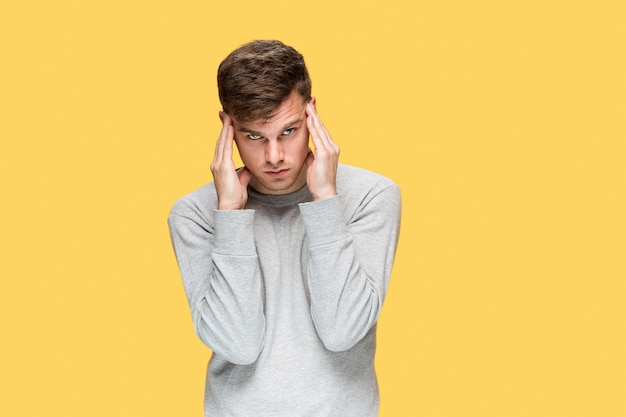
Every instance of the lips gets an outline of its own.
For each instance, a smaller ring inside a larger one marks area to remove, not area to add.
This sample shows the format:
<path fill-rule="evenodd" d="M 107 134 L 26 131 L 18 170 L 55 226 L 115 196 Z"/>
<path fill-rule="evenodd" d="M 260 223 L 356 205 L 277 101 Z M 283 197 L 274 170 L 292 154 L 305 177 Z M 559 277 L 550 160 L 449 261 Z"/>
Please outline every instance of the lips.
<path fill-rule="evenodd" d="M 267 171 L 265 172 L 269 177 L 274 178 L 279 178 L 285 176 L 290 171 L 287 169 L 281 169 L 279 170 Z"/>

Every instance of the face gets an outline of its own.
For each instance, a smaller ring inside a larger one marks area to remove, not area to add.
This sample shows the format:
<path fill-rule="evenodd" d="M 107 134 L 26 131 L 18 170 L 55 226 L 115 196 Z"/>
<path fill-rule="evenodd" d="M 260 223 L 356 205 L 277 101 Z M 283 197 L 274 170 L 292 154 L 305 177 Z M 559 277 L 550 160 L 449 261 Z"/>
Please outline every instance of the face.
<path fill-rule="evenodd" d="M 240 123 L 233 118 L 234 136 L 240 156 L 246 167 L 253 175 L 250 186 L 261 193 L 277 195 L 290 193 L 299 189 L 306 184 L 306 166 L 305 162 L 309 149 L 309 134 L 306 123 L 306 104 L 298 93 L 293 92 L 280 106 L 271 118 L 267 120 L 244 123 Z"/>

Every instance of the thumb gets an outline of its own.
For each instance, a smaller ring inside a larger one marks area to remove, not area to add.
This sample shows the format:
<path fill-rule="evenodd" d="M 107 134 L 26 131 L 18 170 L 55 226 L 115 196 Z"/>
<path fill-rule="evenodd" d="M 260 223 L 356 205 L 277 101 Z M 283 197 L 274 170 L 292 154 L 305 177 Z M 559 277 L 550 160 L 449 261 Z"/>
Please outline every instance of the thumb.
<path fill-rule="evenodd" d="M 240 184 L 244 187 L 247 187 L 252 178 L 252 174 L 245 166 L 238 170 L 237 174 L 238 174 Z"/>
<path fill-rule="evenodd" d="M 313 163 L 315 159 L 313 152 L 311 149 L 309 149 L 308 154 L 305 161 L 307 168 L 311 166 Z"/>

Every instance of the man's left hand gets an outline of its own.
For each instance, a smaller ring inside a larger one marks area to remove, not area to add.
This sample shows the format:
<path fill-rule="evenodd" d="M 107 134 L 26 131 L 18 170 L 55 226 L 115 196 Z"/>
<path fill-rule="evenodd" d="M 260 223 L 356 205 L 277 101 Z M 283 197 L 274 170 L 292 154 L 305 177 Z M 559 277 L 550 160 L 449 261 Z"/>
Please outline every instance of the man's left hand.
<path fill-rule="evenodd" d="M 306 105 L 307 125 L 314 147 L 314 151 L 310 150 L 306 160 L 307 168 L 307 185 L 314 201 L 322 200 L 336 196 L 336 177 L 340 150 L 338 146 L 334 143 L 330 135 L 321 121 L 312 101 Z"/>

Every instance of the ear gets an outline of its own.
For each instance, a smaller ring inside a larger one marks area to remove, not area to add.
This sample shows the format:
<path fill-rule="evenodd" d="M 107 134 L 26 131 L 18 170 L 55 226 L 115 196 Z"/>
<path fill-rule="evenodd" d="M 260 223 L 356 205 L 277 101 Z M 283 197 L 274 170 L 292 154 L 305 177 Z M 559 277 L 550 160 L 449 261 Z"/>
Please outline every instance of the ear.
<path fill-rule="evenodd" d="M 316 98 L 315 96 L 311 96 L 311 100 L 310 101 L 313 105 L 316 111 L 317 111 L 316 104 Z"/>
<path fill-rule="evenodd" d="M 224 113 L 223 111 L 219 111 L 219 117 L 222 123 L 224 122 Z"/>

